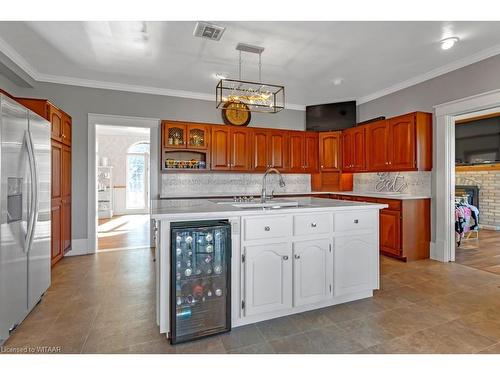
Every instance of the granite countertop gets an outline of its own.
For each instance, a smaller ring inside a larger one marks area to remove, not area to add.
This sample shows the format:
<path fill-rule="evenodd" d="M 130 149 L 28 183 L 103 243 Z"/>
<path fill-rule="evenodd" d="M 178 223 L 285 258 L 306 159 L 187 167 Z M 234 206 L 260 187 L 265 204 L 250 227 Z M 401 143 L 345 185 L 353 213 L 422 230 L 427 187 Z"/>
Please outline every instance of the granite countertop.
<path fill-rule="evenodd" d="M 303 192 L 275 192 L 274 197 L 281 197 L 303 195 L 311 195 L 332 194 L 356 196 L 377 198 L 394 199 L 405 200 L 428 199 L 432 197 L 428 196 L 399 193 L 371 192 L 347 191 L 305 191 Z M 161 197 L 160 200 L 167 200 L 190 199 L 190 200 L 197 199 L 205 199 L 225 197 L 231 198 L 235 196 L 252 196 L 256 197 L 260 194 L 250 194 L 218 194 L 199 196 L 193 199 L 192 195 L 171 195 L 167 197 Z"/>
<path fill-rule="evenodd" d="M 319 198 L 301 197 L 292 199 L 299 202 L 299 207 L 285 207 L 277 209 L 249 208 L 239 208 L 227 203 L 223 204 L 219 204 L 215 201 L 208 199 L 160 199 L 151 201 L 151 217 L 154 219 L 178 219 L 226 217 L 232 216 L 294 213 L 298 212 L 302 210 L 313 211 L 347 210 L 358 209 L 365 209 L 369 208 L 378 209 L 382 209 L 388 206 L 384 204 L 379 204 L 336 200 Z"/>

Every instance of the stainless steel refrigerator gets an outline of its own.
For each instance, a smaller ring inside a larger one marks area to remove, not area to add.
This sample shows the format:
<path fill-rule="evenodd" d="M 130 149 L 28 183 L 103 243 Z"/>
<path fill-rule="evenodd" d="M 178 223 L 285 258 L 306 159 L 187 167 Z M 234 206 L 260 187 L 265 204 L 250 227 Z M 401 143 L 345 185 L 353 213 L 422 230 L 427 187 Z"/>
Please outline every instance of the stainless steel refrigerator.
<path fill-rule="evenodd" d="M 39 301 L 50 285 L 51 225 L 51 127 L 49 122 L 6 96 L 0 94 L 0 343 L 6 340 L 13 328 L 22 321 Z"/>

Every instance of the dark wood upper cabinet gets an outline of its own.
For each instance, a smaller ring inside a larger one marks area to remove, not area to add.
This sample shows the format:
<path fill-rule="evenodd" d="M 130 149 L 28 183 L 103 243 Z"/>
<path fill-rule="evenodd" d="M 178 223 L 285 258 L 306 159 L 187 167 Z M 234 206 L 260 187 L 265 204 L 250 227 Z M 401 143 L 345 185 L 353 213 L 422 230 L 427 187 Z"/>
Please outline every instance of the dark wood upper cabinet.
<path fill-rule="evenodd" d="M 432 116 L 430 113 L 416 112 L 373 123 L 366 126 L 367 171 L 375 172 L 390 171 L 413 171 L 417 170 L 428 171 L 432 170 Z"/>
<path fill-rule="evenodd" d="M 168 148 L 176 148 L 183 149 L 187 147 L 187 124 L 181 122 L 169 121 L 162 121 L 163 143 L 163 147 Z"/>
<path fill-rule="evenodd" d="M 382 170 L 387 169 L 389 161 L 389 146 L 390 142 L 389 137 L 390 133 L 388 124 L 386 120 L 382 120 L 371 124 L 366 128 L 367 166 L 367 170 Z"/>
<path fill-rule="evenodd" d="M 52 130 L 51 135 L 52 139 L 59 141 L 62 141 L 63 116 L 63 113 L 57 108 L 53 106 L 49 106 L 48 113 L 49 114 L 48 119 L 51 122 L 52 126 Z"/>
<path fill-rule="evenodd" d="M 278 131 L 271 130 L 268 133 L 269 142 L 268 140 L 268 156 L 269 166 L 277 169 L 283 171 L 287 168 L 287 131 Z"/>
<path fill-rule="evenodd" d="M 72 120 L 70 116 L 64 113 L 63 114 L 62 118 L 61 131 L 61 141 L 66 145 L 71 146 L 72 136 Z"/>
<path fill-rule="evenodd" d="M 269 164 L 268 159 L 268 133 L 266 129 L 252 128 L 252 148 L 253 156 L 252 167 L 254 171 L 264 171 L 268 168 Z"/>
<path fill-rule="evenodd" d="M 415 118 L 414 114 L 409 114 L 389 119 L 388 124 L 390 137 L 389 150 L 389 169 L 398 171 L 403 170 L 411 170 L 416 168 L 416 159 L 415 154 L 416 150 L 415 139 Z"/>
<path fill-rule="evenodd" d="M 216 170 L 230 170 L 231 145 L 230 132 L 230 128 L 226 126 L 214 126 L 211 130 L 211 169 Z"/>
<path fill-rule="evenodd" d="M 301 173 L 304 172 L 305 146 L 305 137 L 304 132 L 295 131 L 291 131 L 289 134 L 289 143 L 288 141 L 289 149 L 289 165 L 288 172 L 297 172 Z"/>
<path fill-rule="evenodd" d="M 353 171 L 357 172 L 366 171 L 366 147 L 365 143 L 366 131 L 366 126 L 359 126 L 361 127 L 356 127 L 352 129 L 353 139 L 353 158 L 352 162 L 353 166 Z"/>
<path fill-rule="evenodd" d="M 342 170 L 348 172 L 354 171 L 354 137 L 353 133 L 350 129 L 342 132 Z"/>
<path fill-rule="evenodd" d="M 319 159 L 319 138 L 318 133 L 314 132 L 306 132 L 304 135 L 304 171 L 302 172 L 309 173 L 315 173 L 318 171 Z"/>
<path fill-rule="evenodd" d="M 188 124 L 186 127 L 186 148 L 191 149 L 205 150 L 208 148 L 209 140 L 209 134 L 210 134 L 209 130 L 208 125 L 200 124 Z"/>
<path fill-rule="evenodd" d="M 231 158 L 230 162 L 231 170 L 245 171 L 249 171 L 251 168 L 251 162 L 250 158 L 251 154 L 251 133 L 250 129 L 246 128 L 231 128 L 230 134 L 231 144 Z"/>
<path fill-rule="evenodd" d="M 323 132 L 319 133 L 319 162 L 321 171 L 339 171 L 342 167 L 341 163 L 342 137 L 342 132 L 338 131 L 332 132 Z"/>

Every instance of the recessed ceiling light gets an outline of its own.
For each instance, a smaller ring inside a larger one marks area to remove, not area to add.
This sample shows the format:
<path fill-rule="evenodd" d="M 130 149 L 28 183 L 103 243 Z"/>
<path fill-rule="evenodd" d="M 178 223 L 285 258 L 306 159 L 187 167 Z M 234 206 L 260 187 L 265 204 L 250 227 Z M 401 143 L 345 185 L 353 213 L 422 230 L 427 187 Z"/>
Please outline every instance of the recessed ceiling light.
<path fill-rule="evenodd" d="M 446 38 L 442 40 L 441 41 L 441 47 L 443 50 L 447 50 L 453 47 L 459 40 L 459 38 L 457 37 L 449 37 L 451 38 Z"/>
<path fill-rule="evenodd" d="M 341 85 L 343 83 L 343 79 L 341 78 L 337 78 L 333 80 L 333 84 L 336 86 Z"/>
<path fill-rule="evenodd" d="M 220 80 L 221 79 L 226 79 L 228 78 L 228 74 L 224 73 L 216 73 L 215 72 L 214 77 Z"/>

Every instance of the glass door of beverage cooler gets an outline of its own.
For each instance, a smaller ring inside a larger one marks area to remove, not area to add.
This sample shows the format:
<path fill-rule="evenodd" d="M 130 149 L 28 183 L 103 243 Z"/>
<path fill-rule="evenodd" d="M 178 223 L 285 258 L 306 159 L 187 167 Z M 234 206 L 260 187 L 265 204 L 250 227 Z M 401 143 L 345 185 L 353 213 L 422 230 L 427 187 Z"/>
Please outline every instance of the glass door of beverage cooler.
<path fill-rule="evenodd" d="M 209 221 L 203 222 L 172 223 L 171 228 L 171 328 L 171 344 L 188 341 L 218 333 L 230 331 L 231 325 L 230 287 L 231 245 L 231 229 L 228 221 Z"/>

